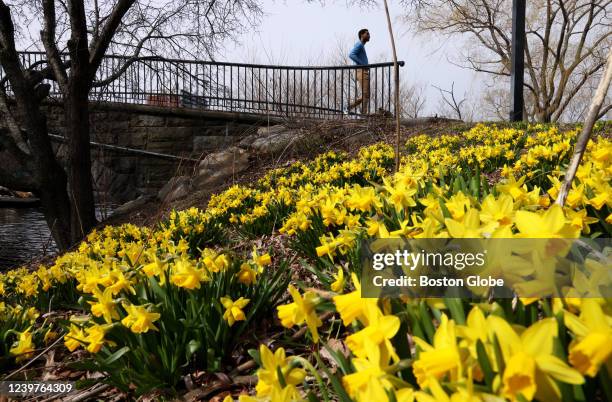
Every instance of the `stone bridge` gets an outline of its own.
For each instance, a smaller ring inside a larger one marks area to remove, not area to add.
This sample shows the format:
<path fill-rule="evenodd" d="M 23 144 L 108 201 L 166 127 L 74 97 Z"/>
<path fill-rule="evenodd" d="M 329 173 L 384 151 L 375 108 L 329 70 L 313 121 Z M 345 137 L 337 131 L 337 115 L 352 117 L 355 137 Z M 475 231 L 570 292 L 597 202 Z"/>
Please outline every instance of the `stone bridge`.
<path fill-rule="evenodd" d="M 195 161 L 181 161 L 176 158 L 151 157 L 152 152 L 191 159 L 226 148 L 257 130 L 257 126 L 275 124 L 291 119 L 359 119 L 368 114 L 381 113 L 386 116 L 395 114 L 393 98 L 393 63 L 381 63 L 364 66 L 284 66 L 169 59 L 158 57 L 132 58 L 110 55 L 104 58 L 89 96 L 90 100 L 91 140 L 96 143 L 92 161 L 95 186 L 99 193 L 108 195 L 112 201 L 121 202 L 155 191 L 176 174 L 179 167 Z M 56 82 L 47 79 L 50 88 L 49 101 L 46 105 L 50 130 L 56 140 L 63 138 L 62 95 Z M 24 68 L 40 69 L 47 65 L 45 52 L 19 52 Z M 120 147 L 131 149 L 135 152 L 118 152 Z M 60 158 L 62 153 L 62 142 L 58 142 Z M 0 80 L 4 73 L 0 67 Z"/>
<path fill-rule="evenodd" d="M 134 198 L 141 194 L 148 194 L 156 192 L 181 168 L 185 170 L 193 168 L 193 159 L 197 159 L 204 155 L 232 146 L 246 136 L 255 133 L 262 124 L 281 124 L 284 119 L 277 117 L 271 117 L 264 122 L 260 116 L 242 113 L 221 112 L 192 110 L 165 106 L 146 106 L 131 104 L 100 103 L 92 105 L 90 117 L 91 140 L 96 143 L 112 145 L 114 149 L 93 146 L 92 173 L 96 189 L 99 193 L 107 195 L 112 201 L 121 203 Z M 50 132 L 63 137 L 64 125 L 64 116 L 61 104 L 50 103 L 46 106 Z M 166 158 L 140 154 L 120 148 L 125 148 L 175 156 L 181 158 Z M 62 145 L 58 142 L 59 154 L 62 155 Z"/>

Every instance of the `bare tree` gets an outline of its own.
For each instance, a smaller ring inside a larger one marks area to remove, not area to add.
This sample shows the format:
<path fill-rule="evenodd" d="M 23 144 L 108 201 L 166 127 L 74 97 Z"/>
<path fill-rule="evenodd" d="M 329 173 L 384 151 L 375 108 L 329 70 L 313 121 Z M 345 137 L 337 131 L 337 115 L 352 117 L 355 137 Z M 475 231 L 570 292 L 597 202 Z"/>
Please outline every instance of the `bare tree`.
<path fill-rule="evenodd" d="M 597 80 L 589 80 L 575 96 L 572 102 L 568 106 L 563 116 L 563 120 L 569 122 L 584 121 L 587 117 L 587 113 L 588 113 L 593 94 L 597 91 Z M 609 90 L 608 93 L 604 95 L 603 108 L 598 114 L 597 119 L 610 119 L 612 116 L 612 109 L 608 107 L 612 102 L 612 94 Z"/>
<path fill-rule="evenodd" d="M 353 64 L 348 55 L 349 53 L 346 45 L 353 42 L 353 36 L 348 37 L 347 35 L 335 38 L 333 43 L 326 58 L 325 63 L 331 65 L 343 66 Z"/>
<path fill-rule="evenodd" d="M 40 197 L 48 225 L 59 248 L 64 249 L 81 239 L 96 223 L 89 145 L 89 96 L 93 88 L 105 85 L 121 76 L 130 65 L 143 58 L 155 56 L 195 56 L 199 58 L 212 58 L 220 40 L 228 38 L 261 15 L 261 10 L 257 0 L 158 1 L 116 0 L 106 2 L 77 0 L 0 0 L 0 64 L 5 74 L 0 83 L 0 114 L 3 120 L 9 122 L 0 134 L 0 185 L 33 191 Z M 66 173 L 58 162 L 48 137 L 47 118 L 41 107 L 50 90 L 49 80 L 59 87 L 63 103 L 68 153 L 68 167 Z M 36 38 L 35 47 L 44 48 L 46 58 L 29 65 L 19 55 L 17 42 L 28 34 Z M 108 71 L 99 71 L 103 58 L 109 52 L 126 56 L 121 64 Z M 28 27 L 41 27 L 38 35 L 28 31 Z"/>
<path fill-rule="evenodd" d="M 591 82 L 597 82 L 605 63 L 605 59 L 612 42 L 612 0 L 536 0 L 528 3 L 526 27 L 525 67 L 526 77 L 524 85 L 532 98 L 527 111 L 530 116 L 539 121 L 558 121 L 583 88 Z M 511 0 L 404 0 L 410 9 L 406 18 L 415 25 L 419 33 L 439 33 L 449 36 L 466 35 L 472 45 L 455 62 L 465 67 L 494 76 L 509 76 L 511 55 Z M 610 102 L 601 109 L 599 116 L 605 115 L 612 106 Z"/>
<path fill-rule="evenodd" d="M 508 115 L 508 105 L 510 105 L 510 93 L 509 88 L 505 88 L 501 86 L 490 86 L 482 90 L 478 106 L 481 110 L 482 118 L 486 120 L 506 120 Z"/>
<path fill-rule="evenodd" d="M 464 96 L 460 101 L 456 96 L 454 90 L 454 82 L 452 82 L 450 90 L 444 89 L 437 86 L 433 85 L 433 87 L 439 90 L 441 97 L 441 102 L 442 106 L 441 110 L 450 110 L 450 113 L 457 117 L 460 120 L 464 120 L 465 114 L 463 111 L 463 106 L 467 99 Z"/>
<path fill-rule="evenodd" d="M 424 84 L 402 82 L 401 97 L 400 101 L 402 110 L 402 118 L 417 118 L 421 116 L 425 108 L 426 103 L 425 86 Z"/>

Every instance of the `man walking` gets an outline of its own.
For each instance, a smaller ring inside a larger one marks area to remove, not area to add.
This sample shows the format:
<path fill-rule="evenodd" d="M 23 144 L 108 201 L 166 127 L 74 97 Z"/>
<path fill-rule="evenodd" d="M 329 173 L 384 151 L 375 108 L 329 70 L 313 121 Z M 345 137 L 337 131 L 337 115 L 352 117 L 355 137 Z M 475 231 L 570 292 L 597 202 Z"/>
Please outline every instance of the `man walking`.
<path fill-rule="evenodd" d="M 348 106 L 348 110 L 355 108 L 357 105 L 361 105 L 361 110 L 362 114 L 369 114 L 370 86 L 369 68 L 356 69 L 357 81 L 361 88 L 361 97 L 357 99 Z M 370 32 L 366 29 L 361 29 L 358 33 L 359 40 L 349 54 L 349 58 L 357 65 L 368 65 L 368 60 L 365 48 L 365 44 L 370 40 Z M 355 88 L 355 94 L 358 92 Z"/>

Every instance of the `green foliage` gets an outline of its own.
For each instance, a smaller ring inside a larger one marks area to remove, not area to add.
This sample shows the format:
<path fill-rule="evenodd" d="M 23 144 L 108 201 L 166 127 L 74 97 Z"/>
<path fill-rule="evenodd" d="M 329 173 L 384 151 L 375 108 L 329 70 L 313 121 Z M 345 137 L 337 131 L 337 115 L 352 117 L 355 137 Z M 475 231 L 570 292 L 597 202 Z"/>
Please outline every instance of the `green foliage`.
<path fill-rule="evenodd" d="M 101 349 L 85 362 L 77 364 L 77 368 L 85 368 L 107 373 L 106 382 L 127 392 L 132 384 L 136 384 L 135 393 L 139 395 L 160 387 L 172 390 L 180 383 L 182 376 L 198 368 L 212 372 L 221 370 L 240 339 L 260 322 L 271 315 L 273 307 L 287 287 L 290 273 L 285 262 L 275 269 L 267 268 L 259 275 L 257 282 L 251 285 L 242 284 L 236 279 L 243 261 L 233 257 L 228 269 L 211 274 L 211 280 L 202 282 L 198 289 L 185 289 L 169 284 L 170 276 L 164 277 L 165 284 L 160 284 L 160 279 L 153 277 L 139 281 L 134 294 L 127 296 L 123 302 L 135 305 L 148 305 L 161 316 L 153 323 L 159 330 L 150 330 L 145 333 L 134 333 L 124 326 L 115 321 L 107 331 L 105 337 L 108 341 Z M 229 297 L 232 301 L 242 297 L 250 301 L 244 309 L 245 319 L 230 326 L 224 318 L 224 308 L 220 301 L 221 297 Z M 120 319 L 126 318 L 122 310 Z"/>

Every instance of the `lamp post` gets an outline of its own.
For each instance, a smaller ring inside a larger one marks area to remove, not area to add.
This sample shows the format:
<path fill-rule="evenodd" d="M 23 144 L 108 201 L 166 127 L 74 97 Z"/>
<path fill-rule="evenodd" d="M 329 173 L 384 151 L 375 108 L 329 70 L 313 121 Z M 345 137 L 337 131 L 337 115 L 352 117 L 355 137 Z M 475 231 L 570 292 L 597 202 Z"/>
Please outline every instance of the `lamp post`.
<path fill-rule="evenodd" d="M 524 72 L 525 27 L 526 0 L 513 0 L 512 11 L 512 32 L 511 55 L 511 88 L 512 104 L 509 118 L 511 122 L 522 121 L 523 119 L 524 98 L 523 94 Z"/>

